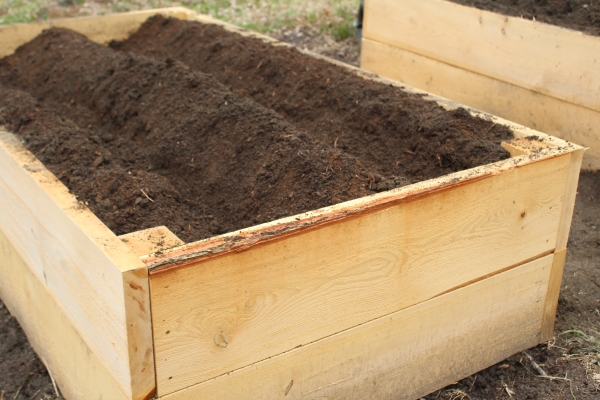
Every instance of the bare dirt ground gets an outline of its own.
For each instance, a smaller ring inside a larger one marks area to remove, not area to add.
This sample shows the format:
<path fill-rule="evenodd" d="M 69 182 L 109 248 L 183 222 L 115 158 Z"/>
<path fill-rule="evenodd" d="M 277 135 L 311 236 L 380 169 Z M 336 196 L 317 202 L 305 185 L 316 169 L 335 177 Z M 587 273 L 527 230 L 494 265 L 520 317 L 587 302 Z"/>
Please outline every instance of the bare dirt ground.
<path fill-rule="evenodd" d="M 487 369 L 428 395 L 425 399 L 516 399 L 600 399 L 600 173 L 582 173 L 578 193 L 569 242 L 569 251 L 564 273 L 554 338 L 549 342 L 513 356 Z M 59 398 L 46 369 L 32 349 L 18 323 L 0 300 L 0 400 L 17 399 L 54 399 Z M 270 34 L 279 39 L 352 64 L 358 65 L 358 47 L 353 36 L 337 42 L 332 35 L 325 34 L 308 26 L 291 29 L 285 27 L 272 30 Z M 542 371 L 548 376 L 539 376 Z"/>

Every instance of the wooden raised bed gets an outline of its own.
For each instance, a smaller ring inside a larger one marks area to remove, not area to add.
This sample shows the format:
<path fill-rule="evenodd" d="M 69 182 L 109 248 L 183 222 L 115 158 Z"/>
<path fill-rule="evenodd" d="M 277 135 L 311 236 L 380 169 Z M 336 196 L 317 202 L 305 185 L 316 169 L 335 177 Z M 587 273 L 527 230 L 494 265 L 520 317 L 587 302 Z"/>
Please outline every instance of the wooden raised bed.
<path fill-rule="evenodd" d="M 66 398 L 144 399 L 154 396 L 165 399 L 322 398 L 416 398 L 551 338 L 583 148 L 472 109 L 470 113 L 512 127 L 516 139 L 504 145 L 513 158 L 186 245 L 163 226 L 118 237 L 70 193 L 10 132 L 0 131 L 0 296 L 25 329 L 35 350 L 48 365 Z M 159 10 L 0 28 L 1 57 L 49 26 L 67 26 L 100 43 L 127 37 L 150 15 L 158 13 L 225 25 L 182 8 Z M 367 79 L 379 80 L 411 92 L 419 92 L 346 66 Z M 450 110 L 460 104 L 422 94 Z"/>
<path fill-rule="evenodd" d="M 590 148 L 586 153 L 582 167 L 587 170 L 599 170 L 600 163 L 600 38 L 547 24 L 502 15 L 457 4 L 444 0 L 367 0 L 365 6 L 363 37 L 361 53 L 361 68 L 499 116 L 535 129 Z"/>

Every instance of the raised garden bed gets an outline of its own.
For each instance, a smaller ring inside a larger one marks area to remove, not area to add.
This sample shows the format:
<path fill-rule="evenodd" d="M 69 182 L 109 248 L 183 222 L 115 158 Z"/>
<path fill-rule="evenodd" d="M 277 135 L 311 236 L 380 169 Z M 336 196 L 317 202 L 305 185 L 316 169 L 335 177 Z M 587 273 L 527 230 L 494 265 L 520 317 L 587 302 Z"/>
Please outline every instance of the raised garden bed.
<path fill-rule="evenodd" d="M 67 26 L 100 43 L 127 39 L 150 14 L 161 13 L 205 24 L 155 18 L 124 42 L 104 48 L 66 30 L 48 31 L 0 63 L 3 123 L 20 136 L 5 131 L 0 137 L 1 236 L 0 295 L 23 326 L 36 350 L 55 375 L 67 397 L 158 398 L 362 398 L 366 396 L 408 398 L 421 396 L 551 337 L 582 152 L 581 147 L 388 81 L 225 25 L 181 8 L 2 28 L 5 56 L 49 26 Z"/>
<path fill-rule="evenodd" d="M 600 75 L 597 56 L 600 52 L 600 37 L 518 17 L 508 16 L 469 7 L 444 0 L 412 0 L 397 2 L 386 0 L 366 0 L 360 68 L 362 68 L 522 124 L 538 130 L 590 148 L 586 153 L 582 168 L 597 171 L 600 167 Z M 501 9 L 509 11 L 516 5 L 508 5 Z M 495 2 L 493 7 L 502 8 Z"/>

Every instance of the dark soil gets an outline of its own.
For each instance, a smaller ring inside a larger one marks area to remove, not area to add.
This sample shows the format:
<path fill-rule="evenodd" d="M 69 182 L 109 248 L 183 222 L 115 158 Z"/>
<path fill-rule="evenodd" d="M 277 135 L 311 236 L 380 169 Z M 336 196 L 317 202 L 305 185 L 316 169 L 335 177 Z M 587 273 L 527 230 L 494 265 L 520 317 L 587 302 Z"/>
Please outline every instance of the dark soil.
<path fill-rule="evenodd" d="M 2 123 L 22 137 L 26 145 L 117 235 L 164 224 L 188 242 L 262 223 L 452 172 L 500 160 L 509 156 L 498 144 L 512 135 L 508 129 L 471 116 L 463 109 L 449 112 L 417 95 L 408 95 L 395 88 L 369 81 L 288 48 L 277 48 L 278 55 L 268 54 L 266 45 L 257 39 L 243 39 L 216 26 L 223 36 L 213 36 L 213 48 L 221 48 L 225 37 L 239 60 L 245 56 L 238 50 L 262 47 L 261 59 L 268 57 L 259 70 L 272 78 L 235 75 L 237 82 L 259 78 L 269 93 L 262 92 L 263 106 L 243 95 L 251 93 L 256 100 L 260 94 L 247 83 L 247 89 L 232 92 L 213 77 L 172 58 L 149 58 L 100 46 L 71 31 L 57 29 L 47 31 L 0 63 Z M 151 28 L 176 26 L 176 21 L 155 18 L 145 26 Z M 181 37 L 173 43 L 194 43 L 206 41 L 203 37 Z M 203 25 L 196 23 L 184 25 L 192 34 Z M 221 64 L 231 62 L 222 51 Z M 275 89 L 292 97 L 274 96 Z M 255 58 L 247 64 L 256 70 Z M 297 71 L 285 72 L 293 64 Z M 299 106 L 284 105 L 292 101 Z"/>
<path fill-rule="evenodd" d="M 219 26 L 156 16 L 150 19 L 124 43 L 112 43 L 114 48 L 160 59 L 172 58 L 184 63 L 195 70 L 210 74 L 237 94 L 247 97 L 274 111 L 315 138 L 360 159 L 371 172 L 386 176 L 407 176 L 411 182 L 419 181 L 484 164 L 489 160 L 503 158 L 504 154 L 496 144 L 511 137 L 509 131 L 501 126 L 471 116 L 463 109 L 449 112 L 417 95 L 411 95 L 390 86 L 366 80 L 326 61 L 307 56 L 290 47 L 276 47 L 255 38 L 240 39 L 239 34 L 230 32 Z"/>
<path fill-rule="evenodd" d="M 584 32 L 591 35 L 600 36 L 600 0 L 450 0 L 450 1 L 506 15 L 532 19 L 546 23 Z"/>
<path fill-rule="evenodd" d="M 120 53 L 92 43 L 83 37 L 64 29 L 46 32 L 11 57 L 0 62 L 0 81 L 5 84 L 1 97 L 3 123 L 23 137 L 28 147 L 117 234 L 164 224 L 186 241 L 196 240 L 370 194 L 369 173 L 356 159 L 312 139 L 288 123 L 279 115 L 227 90 L 208 75 L 195 72 L 175 61 L 160 61 Z"/>
<path fill-rule="evenodd" d="M 17 321 L 8 311 L 0 298 L 0 399 L 51 399 L 55 398 L 53 386 L 46 369 L 33 350 L 27 340 Z"/>

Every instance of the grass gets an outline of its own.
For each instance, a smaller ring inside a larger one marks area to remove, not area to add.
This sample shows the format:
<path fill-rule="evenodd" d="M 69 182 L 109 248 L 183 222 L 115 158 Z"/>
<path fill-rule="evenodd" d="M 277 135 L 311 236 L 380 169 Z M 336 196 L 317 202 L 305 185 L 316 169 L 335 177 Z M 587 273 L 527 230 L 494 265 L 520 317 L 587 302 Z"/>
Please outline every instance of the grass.
<path fill-rule="evenodd" d="M 587 334 L 578 329 L 571 329 L 560 334 L 565 345 L 573 349 L 566 354 L 562 356 L 566 359 L 572 359 L 580 361 L 586 371 L 587 376 L 595 386 L 596 390 L 600 390 L 600 332 L 595 331 L 591 331 L 592 334 Z"/>
<path fill-rule="evenodd" d="M 48 17 L 47 0 L 0 0 L 0 23 L 5 24 L 9 24 L 47 19 Z"/>
<path fill-rule="evenodd" d="M 180 5 L 251 30 L 268 33 L 278 30 L 290 30 L 300 27 L 309 27 L 320 34 L 326 34 L 339 41 L 356 35 L 353 25 L 358 7 L 359 0 L 185 0 L 179 1 L 165 0 L 0 0 L 0 24 L 8 24 L 38 21 L 54 18 L 129 11 Z"/>

